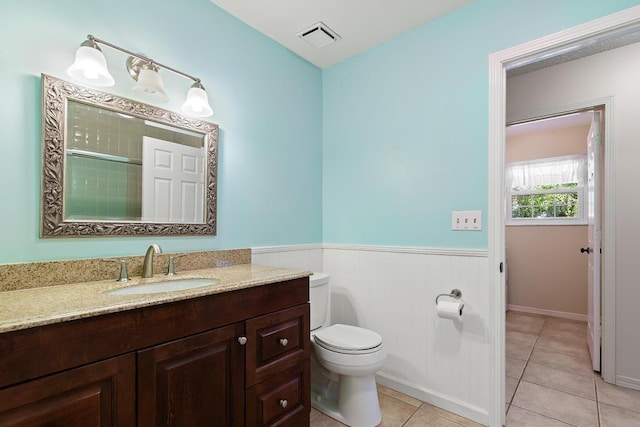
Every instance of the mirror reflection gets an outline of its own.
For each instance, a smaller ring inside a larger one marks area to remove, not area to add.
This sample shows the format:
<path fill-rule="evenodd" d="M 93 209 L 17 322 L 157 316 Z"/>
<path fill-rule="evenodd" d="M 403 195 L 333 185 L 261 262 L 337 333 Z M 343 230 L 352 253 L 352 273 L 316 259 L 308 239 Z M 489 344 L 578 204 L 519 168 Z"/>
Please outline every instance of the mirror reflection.
<path fill-rule="evenodd" d="M 74 84 L 43 74 L 43 134 L 42 237 L 62 237 L 108 235 L 216 235 L 216 218 L 217 125 L 191 118 L 152 106 Z"/>
<path fill-rule="evenodd" d="M 167 126 L 162 124 L 71 100 L 67 102 L 67 122 L 64 199 L 64 220 L 142 221 L 159 222 L 202 223 L 204 218 L 204 186 L 206 153 L 202 134 Z"/>

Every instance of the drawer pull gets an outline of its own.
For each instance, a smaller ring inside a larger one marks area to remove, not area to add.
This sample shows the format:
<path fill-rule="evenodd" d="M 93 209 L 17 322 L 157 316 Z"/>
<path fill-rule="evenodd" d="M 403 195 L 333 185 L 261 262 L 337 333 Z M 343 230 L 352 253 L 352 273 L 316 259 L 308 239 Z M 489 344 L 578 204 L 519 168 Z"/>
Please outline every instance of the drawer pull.
<path fill-rule="evenodd" d="M 280 344 L 284 347 L 288 345 L 288 340 L 286 338 L 282 338 L 281 340 L 280 338 Z"/>
<path fill-rule="evenodd" d="M 247 338 L 244 336 L 242 336 L 238 338 L 238 341 L 240 345 L 245 345 L 247 342 Z"/>
<path fill-rule="evenodd" d="M 281 399 L 279 403 L 282 408 L 286 408 L 288 404 L 288 401 L 285 399 Z"/>

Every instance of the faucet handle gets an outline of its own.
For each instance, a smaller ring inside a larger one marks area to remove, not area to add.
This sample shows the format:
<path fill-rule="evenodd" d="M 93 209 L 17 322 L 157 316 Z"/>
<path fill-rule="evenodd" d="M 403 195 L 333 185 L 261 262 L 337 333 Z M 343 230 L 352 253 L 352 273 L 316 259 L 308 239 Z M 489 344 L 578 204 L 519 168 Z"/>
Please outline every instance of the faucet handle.
<path fill-rule="evenodd" d="M 106 259 L 102 259 L 102 261 L 109 262 L 114 262 L 120 264 L 120 275 L 118 279 L 116 280 L 119 282 L 125 282 L 129 280 L 128 273 L 126 265 L 126 261 L 121 259 L 110 259 L 104 258 Z"/>
<path fill-rule="evenodd" d="M 174 276 L 176 274 L 175 270 L 175 266 L 174 259 L 183 256 L 187 254 L 188 253 L 178 253 L 180 254 L 175 254 L 170 256 L 169 258 L 168 265 L 168 269 L 166 275 L 170 276 Z"/>

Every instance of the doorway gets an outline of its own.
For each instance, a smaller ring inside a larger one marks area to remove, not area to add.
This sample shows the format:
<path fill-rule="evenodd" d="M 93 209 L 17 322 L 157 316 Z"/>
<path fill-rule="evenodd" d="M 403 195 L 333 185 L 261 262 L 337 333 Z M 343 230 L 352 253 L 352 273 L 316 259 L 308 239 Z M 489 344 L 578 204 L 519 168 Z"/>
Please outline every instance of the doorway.
<path fill-rule="evenodd" d="M 565 112 L 542 118 L 538 117 L 507 125 L 505 147 L 505 167 L 506 187 L 505 272 L 506 306 L 507 310 L 581 321 L 588 321 L 595 288 L 599 291 L 599 268 L 594 268 L 591 248 L 599 245 L 600 232 L 590 234 L 590 221 L 600 223 L 601 163 L 600 149 L 602 140 L 598 129 L 605 127 L 601 120 L 603 107 L 596 106 L 583 110 Z M 596 169 L 593 162 L 595 147 L 588 142 L 597 139 L 598 161 Z M 594 370 L 600 372 L 599 351 L 594 358 Z M 588 244 L 589 236 L 598 236 L 598 242 Z M 599 299 L 596 295 L 598 316 L 600 312 Z M 588 185 L 598 179 L 596 185 Z M 598 336 L 600 331 L 592 329 Z"/>
<path fill-rule="evenodd" d="M 508 422 L 518 422 L 529 413 L 545 413 L 537 417 L 562 417 L 552 405 L 543 409 L 531 402 L 553 394 L 559 399 L 594 410 L 596 405 L 586 400 L 595 400 L 593 370 L 600 372 L 600 305 L 599 268 L 592 268 L 599 259 L 591 259 L 596 252 L 586 249 L 599 247 L 598 242 L 590 243 L 590 236 L 600 236 L 589 231 L 598 228 L 595 214 L 601 212 L 596 182 L 599 178 L 599 156 L 593 152 L 600 149 L 601 107 L 559 113 L 507 125 L 505 146 L 507 202 L 505 237 L 505 264 L 506 314 L 506 398 Z"/>
<path fill-rule="evenodd" d="M 519 61 L 535 62 L 542 59 L 543 55 L 554 54 L 598 37 L 639 28 L 640 22 L 640 7 L 634 7 L 553 35 L 490 55 L 489 110 L 489 210 L 488 214 L 489 238 L 489 271 L 494 313 L 491 323 L 492 330 L 497 338 L 492 347 L 492 371 L 490 425 L 504 425 L 505 378 L 504 374 L 505 360 L 504 356 L 505 348 L 504 334 L 505 322 L 505 282 L 503 273 L 505 256 L 504 215 L 505 208 L 504 181 L 504 151 L 506 112 L 506 69 Z M 603 269 L 604 296 L 602 308 L 605 329 L 604 333 L 602 371 L 605 381 L 615 381 L 615 280 L 615 234 L 611 233 L 608 237 L 607 249 L 603 254 Z M 615 205 L 613 186 L 613 142 L 605 147 L 605 199 L 603 203 L 605 211 L 603 229 L 614 230 Z M 606 107 L 605 122 L 612 124 L 611 108 Z M 609 134 L 612 126 L 605 128 L 605 140 L 612 141 Z M 591 105 L 595 103 L 606 104 L 612 100 L 591 100 Z"/>

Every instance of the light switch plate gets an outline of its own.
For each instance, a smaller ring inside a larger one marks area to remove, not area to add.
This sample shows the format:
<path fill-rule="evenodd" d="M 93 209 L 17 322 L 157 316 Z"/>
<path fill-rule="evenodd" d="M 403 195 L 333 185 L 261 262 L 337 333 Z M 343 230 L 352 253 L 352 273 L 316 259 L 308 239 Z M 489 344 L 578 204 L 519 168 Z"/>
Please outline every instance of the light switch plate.
<path fill-rule="evenodd" d="M 467 216 L 470 228 L 469 229 L 474 231 L 478 231 L 482 229 L 482 212 L 478 210 L 476 211 L 469 211 L 467 212 Z"/>
<path fill-rule="evenodd" d="M 482 229 L 482 215 L 481 211 L 452 211 L 452 230 L 459 231 L 478 231 Z"/>

